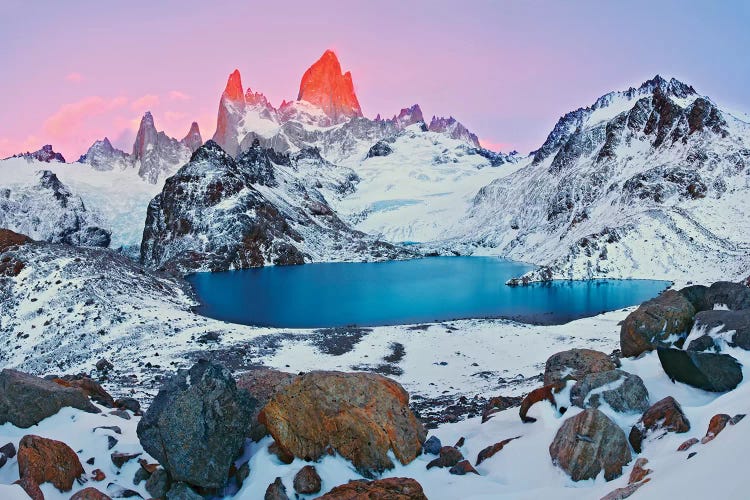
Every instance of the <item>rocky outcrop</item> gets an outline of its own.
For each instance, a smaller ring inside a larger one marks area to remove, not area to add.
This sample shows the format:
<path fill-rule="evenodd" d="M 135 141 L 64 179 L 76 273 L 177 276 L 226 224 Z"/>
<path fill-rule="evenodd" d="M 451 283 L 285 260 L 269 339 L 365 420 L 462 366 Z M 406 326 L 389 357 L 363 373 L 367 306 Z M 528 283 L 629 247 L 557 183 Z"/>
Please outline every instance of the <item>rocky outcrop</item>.
<path fill-rule="evenodd" d="M 620 370 L 610 370 L 610 371 L 587 374 L 572 387 L 570 398 L 571 402 L 580 408 L 597 407 L 605 403 L 615 411 L 624 413 L 643 412 L 649 408 L 649 393 L 642 380 L 639 376 Z"/>
<path fill-rule="evenodd" d="M 354 89 L 351 72 L 342 73 L 341 66 L 335 53 L 330 50 L 326 50 L 319 60 L 314 63 L 303 75 L 298 96 L 298 101 L 306 101 L 321 109 L 324 114 L 329 118 L 328 124 L 337 124 L 354 117 L 362 117 L 362 112 Z"/>
<path fill-rule="evenodd" d="M 544 385 L 549 385 L 570 380 L 580 380 L 587 374 L 613 370 L 618 367 L 607 354 L 597 351 L 589 349 L 572 349 L 565 351 L 559 352 L 551 356 L 546 362 L 544 376 Z"/>
<path fill-rule="evenodd" d="M 664 370 L 671 380 L 681 382 L 697 388 L 712 392 L 724 392 L 734 389 L 743 380 L 742 367 L 740 363 L 730 355 L 706 352 L 688 351 L 670 348 L 658 348 L 658 356 Z"/>
<path fill-rule="evenodd" d="M 97 489 L 93 487 L 88 487 L 76 492 L 72 497 L 71 495 L 70 500 L 111 500 L 111 497 L 103 493 Z"/>
<path fill-rule="evenodd" d="M 636 356 L 644 352 L 652 350 L 658 346 L 662 345 L 666 346 L 671 344 L 668 338 L 675 336 L 685 338 L 692 328 L 696 311 L 692 303 L 680 293 L 674 290 L 667 290 L 657 297 L 642 304 L 626 318 L 622 325 L 620 335 L 621 354 L 626 357 Z"/>
<path fill-rule="evenodd" d="M 65 163 L 65 159 L 61 153 L 53 151 L 53 145 L 45 145 L 38 151 L 16 154 L 11 157 L 16 158 L 24 158 L 28 160 L 34 160 L 47 163 L 56 162 Z"/>
<path fill-rule="evenodd" d="M 407 464 L 419 455 L 426 437 L 425 429 L 408 407 L 409 395 L 398 383 L 382 376 L 368 373 L 312 372 L 300 376 L 273 397 L 260 413 L 259 421 L 266 426 L 280 448 L 289 454 L 307 460 L 318 460 L 329 448 L 352 462 L 359 472 L 369 477 L 394 467 L 388 455 L 390 450 L 402 464 Z"/>
<path fill-rule="evenodd" d="M 138 425 L 137 433 L 144 450 L 159 461 L 174 481 L 180 481 L 206 488 L 220 488 L 226 484 L 229 470 L 233 460 L 242 446 L 255 402 L 243 392 L 237 390 L 234 380 L 229 372 L 221 366 L 204 361 L 200 361 L 189 370 L 181 370 L 165 382 L 148 410 Z"/>
<path fill-rule="evenodd" d="M 71 407 L 92 413 L 97 413 L 101 411 L 91 403 L 83 392 L 77 389 L 69 387 L 63 387 L 53 382 L 11 369 L 3 369 L 0 373 L 0 425 L 9 422 L 17 427 L 28 428 L 55 414 L 63 407 Z"/>
<path fill-rule="evenodd" d="M 464 460 L 464 456 L 458 448 L 453 446 L 443 446 L 439 451 L 438 457 L 432 460 L 427 464 L 426 468 L 430 469 L 434 467 L 441 468 L 450 468 L 456 465 L 460 462 Z"/>
<path fill-rule="evenodd" d="M 272 369 L 264 368 L 259 368 L 237 375 L 236 379 L 236 383 L 238 390 L 246 392 L 251 397 L 258 401 L 251 415 L 251 422 L 248 431 L 247 436 L 255 441 L 259 441 L 268 434 L 267 428 L 258 421 L 258 416 L 261 410 L 272 398 L 276 394 L 290 384 L 296 377 L 296 375 Z"/>
<path fill-rule="evenodd" d="M 20 441 L 17 458 L 20 478 L 22 486 L 32 498 L 44 498 L 39 488 L 41 484 L 48 482 L 63 493 L 71 490 L 74 482 L 83 476 L 84 470 L 75 452 L 63 442 L 53 440 L 34 435 L 26 435 Z"/>
<path fill-rule="evenodd" d="M 134 166 L 138 171 L 138 175 L 148 182 L 155 184 L 173 173 L 190 158 L 191 148 L 185 144 L 156 129 L 151 112 L 146 112 L 142 118 L 136 137 L 131 156 Z"/>
<path fill-rule="evenodd" d="M 132 159 L 129 154 L 114 147 L 106 136 L 103 140 L 98 140 L 89 148 L 85 154 L 81 156 L 77 162 L 91 166 L 94 170 L 101 171 L 124 170 L 133 166 Z"/>
<path fill-rule="evenodd" d="M 462 124 L 453 117 L 446 118 L 433 116 L 427 130 L 433 132 L 442 133 L 454 139 L 460 140 L 470 144 L 477 148 L 481 148 L 477 135 L 471 132 Z"/>
<path fill-rule="evenodd" d="M 387 478 L 375 481 L 351 481 L 347 484 L 335 487 L 330 492 L 318 498 L 321 500 L 428 500 L 421 486 L 416 480 L 409 478 Z"/>
<path fill-rule="evenodd" d="M 641 453 L 642 442 L 648 432 L 655 431 L 659 429 L 669 432 L 684 433 L 690 431 L 690 424 L 679 403 L 673 397 L 669 396 L 654 404 L 649 409 L 645 411 L 637 424 L 633 426 L 628 437 L 630 444 L 637 453 Z"/>
<path fill-rule="evenodd" d="M 702 336 L 695 339 L 688 346 L 688 350 L 698 350 L 702 351 L 711 348 L 717 349 L 714 338 L 720 336 L 726 336 L 731 333 L 728 340 L 730 344 L 740 347 L 746 350 L 750 350 L 750 308 L 740 310 L 709 310 L 699 312 L 695 317 L 694 331 L 705 332 Z"/>
<path fill-rule="evenodd" d="M 494 456 L 495 454 L 504 449 L 505 446 L 512 441 L 520 438 L 520 436 L 516 436 L 518 437 L 509 438 L 496 443 L 487 447 L 480 451 L 478 455 L 476 460 L 475 465 L 478 466 L 484 461 Z"/>
<path fill-rule="evenodd" d="M 594 479 L 603 469 L 605 480 L 609 481 L 620 476 L 623 468 L 631 459 L 631 454 L 626 437 L 620 428 L 598 409 L 591 408 L 583 411 L 574 417 L 567 419 L 559 429 L 549 449 L 553 463 L 561 468 L 575 481 Z"/>
<path fill-rule="evenodd" d="M 199 147 L 203 145 L 203 139 L 202 139 L 198 124 L 197 122 L 192 122 L 191 126 L 187 134 L 180 142 L 184 145 L 189 149 L 191 153 L 194 153 Z"/>
<path fill-rule="evenodd" d="M 366 157 L 369 158 L 380 157 L 384 157 L 390 155 L 393 151 L 387 141 L 381 140 L 374 144 L 368 151 Z"/>

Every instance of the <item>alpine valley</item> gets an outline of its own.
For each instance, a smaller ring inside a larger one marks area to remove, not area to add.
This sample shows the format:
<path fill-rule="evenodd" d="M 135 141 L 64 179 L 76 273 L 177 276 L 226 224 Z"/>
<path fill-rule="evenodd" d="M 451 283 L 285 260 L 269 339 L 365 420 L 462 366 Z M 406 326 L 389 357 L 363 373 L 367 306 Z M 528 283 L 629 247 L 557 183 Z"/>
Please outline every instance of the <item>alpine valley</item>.
<path fill-rule="evenodd" d="M 334 51 L 328 50 L 302 75 L 297 98 L 274 105 L 233 71 L 219 100 L 215 133 L 205 142 L 197 123 L 186 123 L 183 139 L 168 137 L 145 109 L 131 150 L 121 151 L 104 135 L 73 163 L 49 145 L 0 160 L 0 428 L 0 497 L 7 498 L 327 499 L 520 498 L 694 498 L 743 496 L 742 453 L 750 441 L 750 419 L 743 420 L 750 391 L 745 375 L 750 344 L 750 116 L 728 109 L 684 82 L 659 76 L 604 95 L 560 118 L 539 148 L 529 153 L 491 151 L 457 118 L 424 115 L 419 103 L 374 119 L 363 115 L 351 72 L 344 72 Z M 530 270 L 496 286 L 555 287 L 569 280 L 663 279 L 666 290 L 652 300 L 563 324 L 532 324 L 497 318 L 473 318 L 404 325 L 315 328 L 273 328 L 227 323 L 198 314 L 199 298 L 185 277 L 190 274 L 338 262 L 378 262 L 441 256 L 492 256 L 530 264 Z"/>

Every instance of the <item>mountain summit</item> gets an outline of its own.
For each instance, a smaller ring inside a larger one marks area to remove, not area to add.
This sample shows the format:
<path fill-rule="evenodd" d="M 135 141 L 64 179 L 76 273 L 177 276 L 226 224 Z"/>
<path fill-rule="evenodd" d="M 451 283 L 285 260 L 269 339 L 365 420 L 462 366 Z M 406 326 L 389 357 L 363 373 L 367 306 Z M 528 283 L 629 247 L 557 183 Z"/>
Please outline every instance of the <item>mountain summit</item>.
<path fill-rule="evenodd" d="M 314 63 L 304 74 L 301 81 L 298 100 L 308 102 L 318 107 L 335 123 L 345 121 L 350 118 L 363 116 L 354 88 L 351 73 L 342 74 L 341 66 L 337 57 L 333 51 L 327 49 L 319 60 Z"/>

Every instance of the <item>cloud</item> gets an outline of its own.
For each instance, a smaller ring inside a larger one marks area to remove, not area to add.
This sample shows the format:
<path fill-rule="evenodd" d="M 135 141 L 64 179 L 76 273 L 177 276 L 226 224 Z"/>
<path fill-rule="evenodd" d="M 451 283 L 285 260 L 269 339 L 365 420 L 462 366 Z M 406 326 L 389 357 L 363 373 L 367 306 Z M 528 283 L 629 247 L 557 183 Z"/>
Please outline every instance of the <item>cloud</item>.
<path fill-rule="evenodd" d="M 130 106 L 134 111 L 143 112 L 150 110 L 160 105 L 160 99 L 158 95 L 148 94 L 135 99 Z"/>
<path fill-rule="evenodd" d="M 486 149 L 497 152 L 509 152 L 513 149 L 512 144 L 498 141 L 489 140 L 484 138 L 480 138 L 479 141 L 481 146 Z"/>
<path fill-rule="evenodd" d="M 193 98 L 189 95 L 177 90 L 173 90 L 168 93 L 168 95 L 169 99 L 173 101 L 184 101 L 192 99 Z"/>
<path fill-rule="evenodd" d="M 121 108 L 126 105 L 127 101 L 126 97 L 116 97 L 108 100 L 98 96 L 90 96 L 76 102 L 63 105 L 57 112 L 46 119 L 43 125 L 43 131 L 53 137 L 62 137 L 75 135 L 79 127 L 90 117 L 102 115 Z"/>
<path fill-rule="evenodd" d="M 69 82 L 75 83 L 79 83 L 83 81 L 84 81 L 84 79 L 83 75 L 77 72 L 72 72 L 65 76 L 65 80 Z"/>

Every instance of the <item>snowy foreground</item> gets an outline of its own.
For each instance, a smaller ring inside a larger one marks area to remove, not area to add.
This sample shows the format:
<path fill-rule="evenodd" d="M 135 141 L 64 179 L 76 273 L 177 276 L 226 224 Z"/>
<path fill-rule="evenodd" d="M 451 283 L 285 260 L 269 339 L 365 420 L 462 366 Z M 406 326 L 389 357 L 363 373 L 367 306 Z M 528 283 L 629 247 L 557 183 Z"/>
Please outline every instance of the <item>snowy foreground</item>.
<path fill-rule="evenodd" d="M 619 346 L 619 323 L 631 309 L 609 313 L 557 326 L 532 326 L 503 321 L 464 321 L 438 324 L 417 330 L 402 326 L 376 328 L 344 354 L 324 354 L 314 347 L 312 331 L 282 337 L 281 344 L 263 363 L 291 372 L 319 369 L 351 369 L 351 365 L 373 363 L 390 352 L 392 342 L 400 342 L 406 353 L 398 364 L 404 374 L 394 376 L 411 394 L 434 395 L 444 391 L 491 396 L 525 392 L 532 387 L 504 385 L 497 379 L 539 375 L 549 354 L 574 347 L 587 347 L 607 352 Z M 446 446 L 466 437 L 461 451 L 472 463 L 481 449 L 504 439 L 521 436 L 476 468 L 480 475 L 454 476 L 445 469 L 425 469 L 432 456 L 423 456 L 406 466 L 398 465 L 383 477 L 411 477 L 419 481 L 429 499 L 486 498 L 599 498 L 626 483 L 635 458 L 619 478 L 607 483 L 603 478 L 575 483 L 551 463 L 548 448 L 562 422 L 582 411 L 573 406 L 562 416 L 547 401 L 535 404 L 529 414 L 538 419 L 535 423 L 522 424 L 516 407 L 499 413 L 483 425 L 479 417 L 440 426 L 432 431 Z M 689 449 L 697 454 L 688 461 L 688 452 L 676 452 L 679 445 L 691 437 L 702 438 L 712 416 L 719 413 L 735 414 L 746 412 L 750 390 L 747 368 L 744 381 L 737 389 L 721 395 L 670 382 L 654 352 L 637 359 L 622 359 L 622 369 L 641 377 L 648 388 L 651 404 L 669 395 L 679 401 L 692 426 L 688 434 L 649 434 L 640 457 L 648 457 L 651 481 L 642 486 L 632 498 L 706 498 L 719 492 L 722 498 L 743 498 L 743 454 L 750 441 L 750 423 L 746 420 L 725 429 L 715 440 Z M 41 485 L 46 499 L 65 498 L 86 486 L 94 486 L 114 496 L 120 487 L 134 490 L 149 499 L 143 483 L 136 487 L 131 480 L 140 466 L 134 459 L 117 470 L 108 456 L 113 452 L 141 452 L 135 430 L 140 416 L 127 420 L 107 413 L 89 414 L 67 407 L 30 429 L 18 429 L 8 424 L 0 426 L 0 445 L 11 441 L 17 446 L 21 437 L 29 433 L 64 441 L 79 454 L 89 478 L 94 469 L 101 469 L 107 477 L 101 484 L 91 480 L 83 486 L 75 484 L 73 492 L 61 493 L 50 484 Z M 305 463 L 298 459 L 286 466 L 266 450 L 272 439 L 268 437 L 257 443 L 248 442 L 241 463 L 249 458 L 250 475 L 235 498 L 250 499 L 262 498 L 267 486 L 280 476 L 291 493 L 293 476 Z M 324 458 L 315 465 L 323 481 L 321 494 L 342 483 L 361 477 L 349 462 L 337 456 Z M 27 498 L 21 488 L 10 484 L 19 477 L 15 457 L 0 469 L 1 498 Z M 641 414 L 626 415 L 599 407 L 627 432 Z M 722 352 L 730 354 L 749 367 L 750 353 L 722 345 Z M 93 427 L 119 425 L 123 435 L 116 435 Z M 119 440 L 114 449 L 108 450 L 108 433 Z M 477 377 L 477 372 L 492 369 L 493 373 L 489 378 Z M 84 463 L 90 456 L 95 458 L 94 465 Z M 234 338 L 229 334 L 223 342 L 231 344 Z M 271 332 L 255 330 L 254 335 Z"/>

